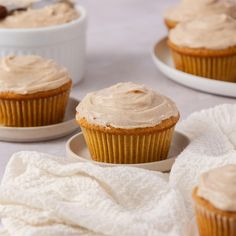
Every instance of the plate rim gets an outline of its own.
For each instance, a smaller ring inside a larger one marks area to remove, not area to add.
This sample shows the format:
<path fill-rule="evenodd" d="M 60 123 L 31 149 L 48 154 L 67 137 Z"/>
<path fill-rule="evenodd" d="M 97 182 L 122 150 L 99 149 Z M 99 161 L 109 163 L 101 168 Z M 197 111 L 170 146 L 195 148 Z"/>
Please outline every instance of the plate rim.
<path fill-rule="evenodd" d="M 230 94 L 228 94 L 228 92 L 220 90 L 221 91 L 211 91 L 213 90 L 206 87 L 205 89 L 204 86 L 196 86 L 196 84 L 192 86 L 191 86 L 187 80 L 192 79 L 192 80 L 197 79 L 197 84 L 202 83 L 207 84 L 213 86 L 217 86 L 221 88 L 226 86 L 230 87 L 234 86 L 236 91 L 236 83 L 226 81 L 222 81 L 214 80 L 204 77 L 202 77 L 183 72 L 178 70 L 173 67 L 172 67 L 167 64 L 157 55 L 156 51 L 157 47 L 161 44 L 166 42 L 169 36 L 165 36 L 160 39 L 155 43 L 153 49 L 152 47 L 151 55 L 155 65 L 167 78 L 180 84 L 193 89 L 207 93 L 223 96 L 235 98 L 236 97 L 236 93 L 230 92 Z M 177 75 L 177 77 L 182 77 L 182 79 L 177 79 L 169 74 L 173 73 Z"/>
<path fill-rule="evenodd" d="M 118 164 L 108 163 L 98 162 L 91 159 L 91 160 L 88 159 L 80 156 L 75 153 L 70 147 L 72 141 L 78 137 L 81 136 L 83 136 L 83 134 L 84 133 L 80 132 L 71 137 L 66 143 L 66 155 L 69 157 L 76 158 L 77 160 L 81 160 L 81 161 L 90 163 L 106 167 L 114 167 L 123 166 L 132 167 L 149 169 L 150 170 L 155 170 L 153 169 L 155 168 L 151 169 L 151 167 L 154 163 L 156 166 L 157 162 L 159 164 L 163 164 L 163 163 L 167 164 L 167 162 L 169 162 L 170 168 L 167 169 L 169 170 L 164 170 L 161 172 L 169 171 L 171 168 L 177 157 L 178 156 L 174 156 L 169 158 L 165 160 L 153 162 L 144 163 L 134 164 Z M 190 141 L 188 137 L 182 133 L 176 130 L 175 129 L 175 133 L 181 134 L 187 141 L 188 139 L 188 143 L 186 147 L 189 145 Z"/>

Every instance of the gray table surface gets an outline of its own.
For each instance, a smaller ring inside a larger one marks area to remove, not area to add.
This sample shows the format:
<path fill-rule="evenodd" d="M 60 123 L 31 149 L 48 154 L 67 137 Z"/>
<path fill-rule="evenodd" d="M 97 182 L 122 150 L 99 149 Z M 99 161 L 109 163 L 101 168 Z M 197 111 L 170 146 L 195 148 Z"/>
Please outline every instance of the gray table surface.
<path fill-rule="evenodd" d="M 196 91 L 180 85 L 168 79 L 155 67 L 150 54 L 155 42 L 166 35 L 167 31 L 163 23 L 163 12 L 166 7 L 176 2 L 172 0 L 101 0 L 97 1 L 93 0 L 80 0 L 81 4 L 85 6 L 89 13 L 88 45 L 87 46 L 87 68 L 84 80 L 74 87 L 71 95 L 80 99 L 87 93 L 94 90 L 106 87 L 121 81 L 134 81 L 139 83 L 143 83 L 170 97 L 176 102 L 181 114 L 181 119 L 185 119 L 190 114 L 195 111 L 207 108 L 224 103 L 235 103 L 236 99 L 217 96 Z M 47 142 L 22 144 L 24 143 L 12 143 L 0 142 L 0 178 L 4 172 L 5 167 L 12 153 L 23 150 L 33 150 L 55 154 L 61 156 L 65 155 L 65 143 L 71 135 L 64 138 Z"/>

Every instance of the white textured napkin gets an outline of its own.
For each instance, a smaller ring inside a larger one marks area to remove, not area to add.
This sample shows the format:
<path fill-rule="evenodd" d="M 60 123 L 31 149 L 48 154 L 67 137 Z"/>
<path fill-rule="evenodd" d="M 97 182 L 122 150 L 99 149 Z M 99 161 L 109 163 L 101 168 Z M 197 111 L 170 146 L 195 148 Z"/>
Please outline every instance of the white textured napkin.
<path fill-rule="evenodd" d="M 179 225 L 174 224 L 179 218 L 179 213 L 184 206 L 182 198 L 176 190 L 170 188 L 166 177 L 164 174 L 131 168 L 103 168 L 89 164 L 75 163 L 69 163 L 63 159 L 57 159 L 45 154 L 30 152 L 22 152 L 14 155 L 11 160 L 7 168 L 0 191 L 0 214 L 3 218 L 3 224 L 12 236 L 28 236 L 93 235 L 96 233 L 104 235 L 118 235 L 131 236 L 138 235 L 142 236 L 151 235 L 179 235 L 181 232 L 181 221 Z M 184 223 L 185 217 L 180 220 Z"/>
<path fill-rule="evenodd" d="M 214 167 L 223 165 L 227 163 L 236 163 L 236 105 L 222 105 L 215 108 L 195 113 L 180 125 L 180 130 L 190 137 L 191 143 L 187 148 L 178 158 L 172 169 L 169 181 L 164 174 L 139 169 L 122 167 L 112 168 L 103 168 L 89 164 L 75 163 L 71 160 L 51 156 L 34 152 L 21 152 L 13 155 L 7 167 L 0 189 L 0 214 L 5 231 L 0 235 L 21 236 L 78 236 L 82 235 L 91 236 L 97 235 L 128 236 L 181 236 L 185 234 L 186 227 L 193 216 L 191 205 L 191 192 L 199 177 L 200 173 Z"/>
<path fill-rule="evenodd" d="M 189 137 L 191 141 L 190 145 L 187 147 L 177 159 L 171 171 L 169 185 L 177 189 L 182 193 L 189 216 L 192 217 L 191 198 L 192 189 L 197 185 L 200 174 L 210 169 L 228 164 L 236 164 L 236 105 L 220 105 L 213 108 L 194 113 L 188 117 L 188 119 L 181 123 L 180 128 L 181 132 L 185 133 Z"/>

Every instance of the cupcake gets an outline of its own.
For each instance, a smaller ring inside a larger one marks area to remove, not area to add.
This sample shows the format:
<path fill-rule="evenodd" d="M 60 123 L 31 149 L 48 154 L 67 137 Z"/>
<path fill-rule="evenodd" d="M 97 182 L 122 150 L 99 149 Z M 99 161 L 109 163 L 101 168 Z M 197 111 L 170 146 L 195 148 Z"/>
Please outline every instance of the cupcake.
<path fill-rule="evenodd" d="M 212 15 L 221 14 L 225 14 L 230 16 L 234 18 L 236 18 L 236 3 L 230 0 L 182 0 L 181 3 L 176 6 L 170 8 L 165 12 L 164 17 L 166 26 L 170 29 L 174 28 L 178 23 L 180 23 L 193 20 L 194 19 Z"/>
<path fill-rule="evenodd" d="M 170 31 L 168 45 L 171 51 L 175 66 L 178 70 L 198 76 L 219 80 L 231 82 L 236 82 L 236 19 L 226 15 L 215 15 L 179 24 L 175 28 Z"/>
<path fill-rule="evenodd" d="M 199 186 L 194 189 L 193 194 L 194 203 L 195 207 L 196 217 L 197 222 L 200 236 L 236 236 L 236 165 L 228 165 L 223 167 L 217 168 L 205 173 L 201 176 Z"/>
<path fill-rule="evenodd" d="M 132 164 L 158 161 L 166 159 L 167 157 L 173 134 L 175 125 L 179 119 L 179 113 L 174 102 L 167 98 L 144 86 L 130 82 L 120 83 L 113 86 L 96 92 L 90 93 L 81 101 L 77 108 L 77 120 L 80 125 L 92 157 L 96 161 L 109 163 L 126 164 Z"/>
<path fill-rule="evenodd" d="M 71 79 L 66 69 L 59 66 L 51 60 L 40 58 L 42 57 L 30 55 L 31 56 L 10 56 L 0 59 L 0 124 L 4 126 L 27 127 L 48 125 L 57 123 L 62 121 L 64 116 L 65 110 L 67 103 L 71 86 Z"/>

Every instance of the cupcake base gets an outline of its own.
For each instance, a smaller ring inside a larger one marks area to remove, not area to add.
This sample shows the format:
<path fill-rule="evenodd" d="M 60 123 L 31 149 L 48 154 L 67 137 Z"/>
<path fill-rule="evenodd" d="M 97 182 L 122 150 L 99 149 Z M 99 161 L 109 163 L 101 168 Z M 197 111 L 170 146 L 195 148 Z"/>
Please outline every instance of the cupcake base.
<path fill-rule="evenodd" d="M 216 208 L 211 204 L 207 201 L 197 195 L 197 188 L 195 188 L 193 192 L 194 205 L 198 227 L 199 232 L 200 236 L 235 236 L 236 234 L 236 213 L 234 212 L 225 212 L 220 210 Z"/>
<path fill-rule="evenodd" d="M 43 126 L 58 123 L 63 120 L 71 86 L 71 81 L 58 88 L 43 92 L 38 92 L 38 93 L 22 95 L 13 93 L 0 93 L 0 124 L 4 126 L 21 127 L 26 127 Z"/>
<path fill-rule="evenodd" d="M 176 69 L 198 76 L 218 80 L 232 82 L 236 82 L 236 47 L 233 47 L 222 50 L 195 49 L 179 47 L 168 40 L 168 45 L 171 50 L 172 55 Z"/>
<path fill-rule="evenodd" d="M 149 128 L 127 129 L 121 129 L 110 127 L 105 127 L 89 124 L 84 118 L 78 121 L 80 125 L 84 135 L 86 142 L 91 154 L 93 160 L 100 162 L 112 163 L 119 164 L 131 164 L 144 163 L 163 160 L 167 158 L 174 130 L 175 125 L 180 117 L 174 117 L 169 119 L 154 127 Z"/>

